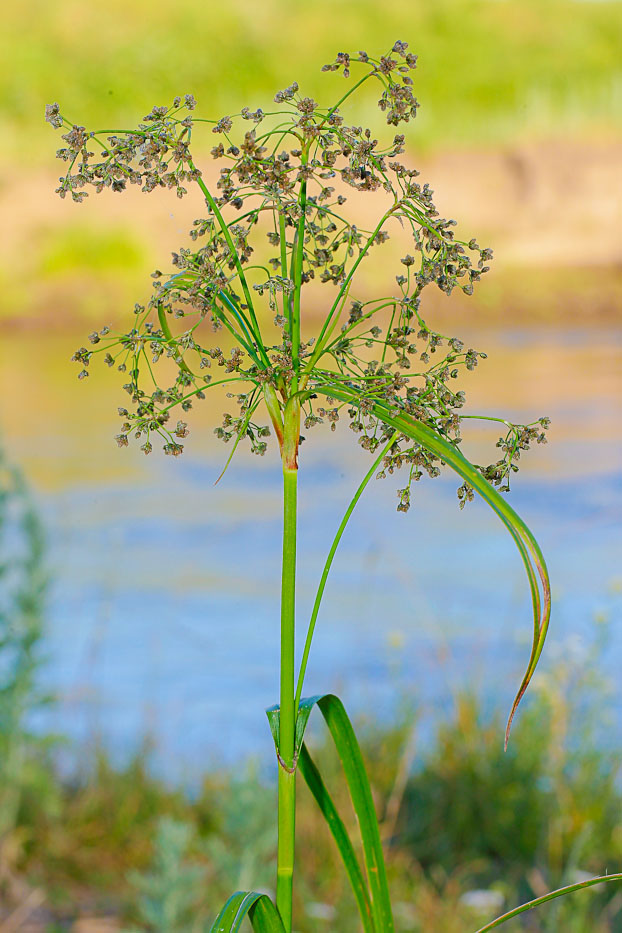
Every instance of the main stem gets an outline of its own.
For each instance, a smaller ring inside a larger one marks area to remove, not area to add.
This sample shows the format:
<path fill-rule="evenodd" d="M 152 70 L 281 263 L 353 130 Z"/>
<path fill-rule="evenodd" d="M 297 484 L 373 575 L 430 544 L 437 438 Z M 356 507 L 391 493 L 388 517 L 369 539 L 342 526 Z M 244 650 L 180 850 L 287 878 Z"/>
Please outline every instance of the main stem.
<path fill-rule="evenodd" d="M 278 841 L 277 864 L 277 905 L 286 933 L 292 933 L 292 900 L 295 845 L 295 782 L 296 772 L 295 749 L 295 727 L 296 713 L 294 701 L 295 692 L 294 667 L 297 507 L 297 483 L 298 471 L 297 454 L 299 434 L 299 405 L 290 401 L 286 407 L 284 420 L 283 463 L 283 542 L 281 608 L 280 725 L 278 768 Z"/>
<path fill-rule="evenodd" d="M 284 507 L 281 610 L 280 728 L 278 763 L 278 840 L 277 863 L 277 905 L 286 933 L 292 932 L 292 907 L 295 846 L 295 785 L 296 775 L 295 744 L 295 729 L 297 714 L 294 662 L 295 632 L 296 554 L 298 454 L 300 431 L 299 371 L 300 337 L 300 304 L 306 218 L 306 181 L 302 178 L 298 200 L 300 211 L 291 263 L 291 277 L 294 283 L 294 291 L 289 318 L 293 371 L 289 397 L 283 410 L 283 442 L 281 448 L 283 471 L 283 497 Z M 285 230 L 281 223 L 282 261 L 286 263 L 286 251 L 283 247 Z M 308 145 L 303 147 L 301 160 L 304 167 L 308 159 Z"/>

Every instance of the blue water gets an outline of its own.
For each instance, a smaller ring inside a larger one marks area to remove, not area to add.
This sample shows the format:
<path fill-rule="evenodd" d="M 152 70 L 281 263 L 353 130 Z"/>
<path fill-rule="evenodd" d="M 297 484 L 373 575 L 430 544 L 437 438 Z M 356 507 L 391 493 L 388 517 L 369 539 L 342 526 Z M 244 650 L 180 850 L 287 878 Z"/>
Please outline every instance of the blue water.
<path fill-rule="evenodd" d="M 120 759 L 133 751 L 146 733 L 154 738 L 154 765 L 171 776 L 191 778 L 206 768 L 230 764 L 241 756 L 271 752 L 263 709 L 277 700 L 280 520 L 270 515 L 281 497 L 277 465 L 241 462 L 215 490 L 216 462 L 195 460 L 190 452 L 186 460 L 156 463 L 141 487 L 81 488 L 45 501 L 45 517 L 56 544 L 45 678 L 62 699 L 46 724 L 82 741 L 104 741 Z M 405 696 L 432 709 L 447 710 L 457 687 L 470 685 L 507 709 L 527 657 L 531 627 L 528 595 L 521 560 L 497 519 L 477 501 L 460 513 L 455 496 L 456 482 L 448 478 L 419 484 L 412 509 L 406 516 L 395 512 L 395 482 L 376 483 L 358 506 L 343 541 L 326 591 L 304 692 L 338 691 L 353 712 L 388 718 Z M 589 484 L 577 479 L 519 479 L 511 501 L 535 530 L 549 561 L 555 599 L 550 643 L 561 642 L 571 634 L 590 643 L 597 609 L 620 621 L 622 478 L 608 472 Z M 344 470 L 335 444 L 301 474 L 299 575 L 301 623 L 307 618 L 328 544 L 327 536 L 358 476 L 350 456 Z M 613 624 L 608 656 L 612 673 L 622 660 L 622 624 Z"/>

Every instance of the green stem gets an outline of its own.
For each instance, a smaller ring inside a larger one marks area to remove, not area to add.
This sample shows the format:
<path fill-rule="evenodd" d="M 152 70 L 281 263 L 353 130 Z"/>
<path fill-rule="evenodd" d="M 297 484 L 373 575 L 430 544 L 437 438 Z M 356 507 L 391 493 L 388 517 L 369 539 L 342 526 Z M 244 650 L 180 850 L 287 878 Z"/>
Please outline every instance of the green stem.
<path fill-rule="evenodd" d="M 349 97 L 367 80 L 371 77 L 371 73 L 367 73 L 348 90 L 328 112 L 326 116 L 320 125 L 321 128 L 337 110 L 344 101 Z"/>
<path fill-rule="evenodd" d="M 236 267 L 241 284 L 246 298 L 248 310 L 252 322 L 254 334 L 259 350 L 265 358 L 265 362 L 269 363 L 264 347 L 258 322 L 255 313 L 252 299 L 249 288 L 239 256 L 234 244 L 228 227 L 215 200 L 199 174 L 197 183 L 218 222 Z M 197 171 L 195 164 L 190 160 L 188 164 L 193 171 Z"/>
<path fill-rule="evenodd" d="M 501 925 L 507 921 L 548 901 L 592 886 L 609 882 L 617 882 L 622 881 L 622 874 L 618 873 L 610 875 L 599 876 L 555 890 L 522 905 L 497 918 L 493 921 L 480 928 L 476 933 L 485 933 Z"/>
<path fill-rule="evenodd" d="M 279 217 L 280 259 L 281 257 L 281 274 L 284 279 L 288 278 L 287 255 L 287 248 L 285 218 L 281 211 Z M 283 315 L 286 320 L 285 328 L 291 335 L 291 303 L 289 293 L 283 290 Z"/>
<path fill-rule="evenodd" d="M 295 846 L 295 785 L 296 771 L 289 772 L 280 764 L 278 775 L 278 835 L 276 903 L 286 933 L 291 933 L 292 927 L 293 877 Z"/>
<path fill-rule="evenodd" d="M 277 395 L 275 389 L 269 382 L 264 385 L 264 396 L 266 404 L 278 441 L 280 450 L 282 453 L 284 440 L 283 429 L 283 421 L 280 407 Z"/>
<path fill-rule="evenodd" d="M 158 303 L 157 308 L 158 317 L 164 338 L 175 354 L 175 359 L 181 370 L 187 373 L 191 372 L 184 360 L 180 351 L 178 350 L 168 323 L 165 312 L 161 303 Z"/>
<path fill-rule="evenodd" d="M 307 196 L 306 191 L 307 187 L 306 180 L 301 180 L 298 204 L 301 212 L 297 227 L 292 258 L 292 277 L 294 285 L 291 320 L 292 357 L 295 376 L 293 388 L 295 392 L 298 384 L 297 379 L 300 367 L 300 315 L 302 278 L 306 221 L 305 210 L 306 212 Z M 308 162 L 308 146 L 302 150 L 301 164 L 303 171 Z"/>
<path fill-rule="evenodd" d="M 397 201 L 383 216 L 367 240 L 342 284 L 339 292 L 335 299 L 331 308 L 324 321 L 316 341 L 315 348 L 305 367 L 305 373 L 310 373 L 324 350 L 325 343 L 329 339 L 335 324 L 334 318 L 336 313 L 340 308 L 340 303 L 346 294 L 356 271 L 363 258 L 367 255 L 377 235 L 389 217 L 402 205 Z"/>
<path fill-rule="evenodd" d="M 297 454 L 300 410 L 298 401 L 290 401 L 286 407 L 284 422 L 283 465 L 283 549 L 281 607 L 280 731 L 278 761 L 278 841 L 277 864 L 277 906 L 287 933 L 292 931 L 292 899 L 295 844 L 295 733 L 294 676 L 296 564 L 297 510 Z"/>

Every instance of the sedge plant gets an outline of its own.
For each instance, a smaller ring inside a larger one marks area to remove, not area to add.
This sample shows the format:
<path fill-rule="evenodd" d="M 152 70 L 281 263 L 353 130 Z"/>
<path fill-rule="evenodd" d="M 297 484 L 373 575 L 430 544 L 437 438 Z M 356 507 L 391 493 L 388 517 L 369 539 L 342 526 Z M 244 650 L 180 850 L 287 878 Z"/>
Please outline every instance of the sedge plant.
<path fill-rule="evenodd" d="M 232 933 L 248 917 L 255 931 L 291 933 L 295 848 L 296 779 L 299 772 L 310 788 L 337 844 L 355 897 L 364 933 L 392 933 L 394 926 L 377 817 L 361 751 L 343 704 L 335 695 L 303 697 L 307 664 L 328 574 L 350 516 L 371 479 L 401 471 L 406 480 L 398 493 L 398 511 L 409 511 L 412 483 L 448 468 L 458 476 L 460 506 L 479 494 L 504 524 L 524 562 L 533 610 L 533 637 L 529 660 L 509 715 L 505 737 L 542 653 L 550 615 L 550 585 L 544 557 L 530 530 L 503 497 L 523 450 L 545 441 L 546 417 L 524 425 L 492 417 L 503 426 L 496 459 L 486 467 L 469 462 L 461 447 L 463 426 L 478 415 L 464 413 L 465 394 L 458 380 L 486 355 L 432 328 L 423 316 L 422 295 L 427 286 L 469 294 L 487 269 L 493 252 L 457 235 L 454 221 L 439 216 L 431 191 L 401 159 L 407 142 L 399 128 L 417 115 L 412 76 L 418 60 L 400 40 L 385 56 L 339 54 L 325 69 L 350 81 L 330 107 L 302 94 L 296 82 L 277 93 L 269 109 L 248 109 L 212 120 L 196 116 L 194 96 L 177 97 L 170 106 L 157 106 L 133 129 L 91 131 L 64 118 L 57 103 L 47 107 L 46 120 L 64 131 L 58 157 L 67 165 L 56 192 L 80 203 L 90 190 L 119 192 L 134 184 L 148 193 L 167 187 L 182 199 L 191 189 L 201 206 L 187 245 L 174 254 L 170 273 L 155 270 L 152 297 L 135 307 L 131 327 L 119 335 L 106 326 L 73 354 L 84 380 L 96 355 L 126 376 L 118 446 L 137 440 L 146 455 L 159 443 L 167 456 L 179 456 L 189 433 L 187 413 L 216 388 L 231 401 L 216 434 L 235 449 L 244 440 L 258 456 L 265 453 L 269 435 L 277 440 L 282 470 L 283 532 L 278 703 L 267 711 L 275 745 L 278 780 L 278 830 L 276 900 L 256 891 L 235 892 L 218 914 L 212 933 Z M 325 421 L 333 431 L 345 419 L 371 460 L 338 528 L 321 575 L 297 671 L 295 663 L 297 496 L 301 435 Z M 317 706 L 338 751 L 360 831 L 361 858 L 304 741 L 305 726 Z M 381 140 L 370 129 L 350 124 L 343 113 L 353 95 L 374 84 L 380 91 L 378 105 L 390 129 Z M 362 275 L 377 255 L 384 282 L 383 295 L 371 297 Z M 213 181 L 194 155 L 209 148 L 220 172 Z M 372 222 L 358 220 L 361 196 L 370 194 Z M 486 931 L 547 898 L 539 898 L 482 928 Z M 395 258 L 398 273 L 386 273 Z M 403 256 L 391 255 L 393 241 Z"/>

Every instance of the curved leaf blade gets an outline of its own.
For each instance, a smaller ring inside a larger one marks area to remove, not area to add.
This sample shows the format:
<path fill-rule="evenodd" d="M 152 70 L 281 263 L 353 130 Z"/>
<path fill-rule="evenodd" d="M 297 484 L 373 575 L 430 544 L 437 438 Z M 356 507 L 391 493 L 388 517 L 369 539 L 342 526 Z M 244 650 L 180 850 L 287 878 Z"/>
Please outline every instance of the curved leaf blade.
<path fill-rule="evenodd" d="M 255 933 L 285 933 L 283 924 L 276 908 L 271 900 L 267 895 L 256 892 L 236 892 L 226 902 L 210 929 L 210 933 L 236 933 L 240 930 L 243 920 L 248 916 Z"/>
<path fill-rule="evenodd" d="M 338 848 L 356 900 L 365 933 L 375 933 L 370 900 L 365 878 L 361 869 L 352 843 L 346 828 L 316 766 L 311 757 L 305 744 L 303 743 L 298 763 L 299 769 L 319 807 Z"/>
<path fill-rule="evenodd" d="M 341 700 L 332 693 L 303 699 L 300 703 L 296 726 L 296 751 L 299 765 L 305 757 L 301 770 L 304 777 L 310 776 L 315 785 L 309 787 L 319 803 L 316 791 L 320 794 L 324 806 L 319 805 L 336 840 L 351 882 L 360 909 L 358 880 L 363 876 L 357 860 L 355 869 L 351 861 L 357 857 L 345 827 L 326 791 L 317 784 L 318 771 L 307 767 L 310 757 L 302 744 L 305 728 L 313 707 L 317 705 L 324 718 L 332 737 L 341 762 L 353 807 L 358 820 L 367 880 L 368 894 L 374 933 L 393 933 L 394 927 L 379 827 L 363 757 L 354 730 Z M 266 711 L 278 752 L 279 710 L 277 705 Z M 329 821 L 336 815 L 339 823 Z M 338 841 L 334 831 L 335 826 L 339 837 Z M 364 912 L 360 913 L 365 924 Z"/>
<path fill-rule="evenodd" d="M 232 461 L 240 442 L 245 435 L 248 426 L 253 415 L 259 404 L 259 402 L 257 402 L 249 408 L 241 425 L 238 431 L 231 451 L 221 472 L 216 480 L 215 479 L 214 485 L 218 484 L 225 474 Z"/>
<path fill-rule="evenodd" d="M 534 631 L 530 656 L 526 670 L 513 703 L 506 728 L 505 743 L 507 747 L 512 722 L 517 708 L 531 680 L 542 651 L 548 629 L 551 607 L 551 592 L 547 567 L 539 545 L 527 526 L 513 509 L 456 447 L 431 428 L 396 407 L 392 408 L 385 402 L 369 399 L 371 411 L 387 426 L 399 431 L 438 457 L 474 488 L 496 513 L 511 534 L 520 553 L 528 576 L 533 609 Z M 355 403 L 360 400 L 360 394 L 345 383 L 327 383 L 315 388 L 317 392 L 343 401 Z"/>
<path fill-rule="evenodd" d="M 294 750 L 294 760 L 296 761 L 300 754 L 306 728 L 311 713 L 313 708 L 318 702 L 322 698 L 320 694 L 311 697 L 302 699 L 299 704 L 295 727 Z M 278 704 L 267 709 L 266 712 L 277 753 L 280 747 L 280 709 Z"/>
<path fill-rule="evenodd" d="M 348 505 L 339 525 L 327 556 L 316 593 L 309 622 L 299 669 L 295 698 L 295 705 L 300 703 L 308 659 L 325 588 L 335 555 L 350 518 L 359 500 L 385 457 L 399 436 L 400 432 L 396 431 L 374 461 L 359 485 Z"/>
<path fill-rule="evenodd" d="M 367 883 L 345 824 L 341 818 L 320 774 L 303 741 L 306 728 L 312 709 L 322 697 L 319 695 L 308 698 L 303 698 L 299 704 L 295 730 L 295 761 L 322 813 L 338 848 L 356 900 L 365 933 L 376 933 L 371 910 L 371 906 Z M 280 707 L 276 705 L 266 711 L 277 754 L 280 740 Z"/>
<path fill-rule="evenodd" d="M 499 926 L 509 920 L 550 900 L 602 883 L 614 881 L 622 881 L 622 873 L 600 876 L 570 885 L 553 891 L 517 907 L 480 928 L 476 933 L 485 933 Z"/>
<path fill-rule="evenodd" d="M 331 694 L 326 694 L 317 703 L 330 731 L 343 768 L 355 812 L 358 818 L 371 899 L 372 913 L 378 933 L 393 933 L 394 927 L 383 852 L 378 822 L 368 778 L 359 744 L 344 706 L 339 698 Z"/>

